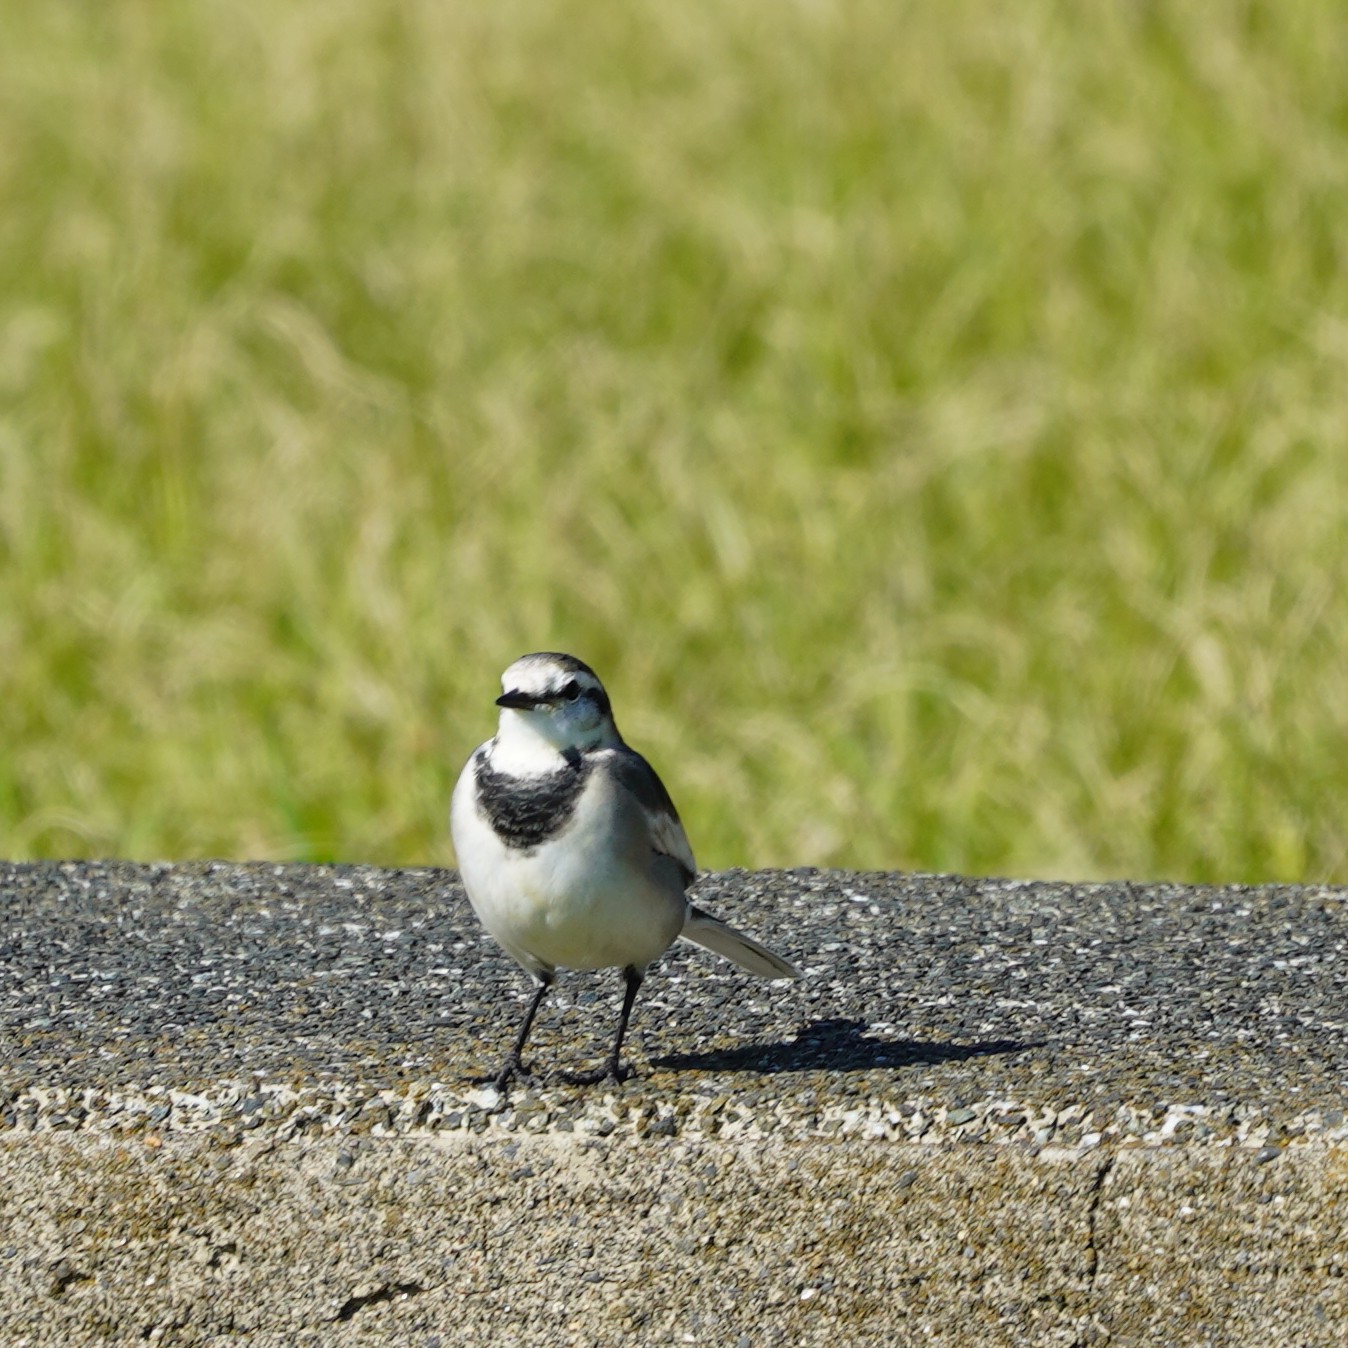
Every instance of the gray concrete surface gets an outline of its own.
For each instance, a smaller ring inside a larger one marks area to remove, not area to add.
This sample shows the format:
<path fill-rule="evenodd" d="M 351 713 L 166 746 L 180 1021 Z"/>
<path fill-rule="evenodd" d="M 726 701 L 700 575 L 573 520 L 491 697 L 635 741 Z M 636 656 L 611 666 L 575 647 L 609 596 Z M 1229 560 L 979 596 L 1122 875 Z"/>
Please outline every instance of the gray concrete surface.
<path fill-rule="evenodd" d="M 630 1049 L 641 1076 L 616 1088 L 529 1087 L 502 1099 L 473 1079 L 499 1065 L 527 996 L 526 981 L 478 930 L 451 872 L 260 865 L 0 865 L 0 1343 L 328 1344 L 591 1343 L 1314 1344 L 1347 1343 L 1346 890 L 1085 886 L 805 871 L 707 875 L 698 901 L 771 943 L 808 971 L 802 984 L 762 984 L 690 946 L 672 951 L 642 989 Z M 617 976 L 569 975 L 541 1017 L 529 1057 L 542 1074 L 600 1059 L 617 1009 Z"/>

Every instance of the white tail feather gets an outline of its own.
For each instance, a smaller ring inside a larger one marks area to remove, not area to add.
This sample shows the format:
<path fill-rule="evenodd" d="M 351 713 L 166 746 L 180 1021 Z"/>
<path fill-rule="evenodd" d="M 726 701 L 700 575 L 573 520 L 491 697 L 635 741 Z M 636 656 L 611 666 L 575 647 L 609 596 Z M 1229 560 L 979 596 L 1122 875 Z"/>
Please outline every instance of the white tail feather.
<path fill-rule="evenodd" d="M 799 970 L 758 942 L 695 906 L 691 906 L 681 936 L 728 959 L 757 976 L 768 979 L 798 979 L 802 977 Z"/>

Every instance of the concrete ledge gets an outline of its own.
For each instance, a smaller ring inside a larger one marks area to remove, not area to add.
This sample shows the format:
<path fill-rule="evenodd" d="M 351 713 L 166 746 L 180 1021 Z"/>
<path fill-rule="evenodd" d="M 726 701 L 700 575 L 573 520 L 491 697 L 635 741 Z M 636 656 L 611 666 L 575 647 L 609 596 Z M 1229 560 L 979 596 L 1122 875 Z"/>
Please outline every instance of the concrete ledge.
<path fill-rule="evenodd" d="M 0 1339 L 7 1344 L 129 1342 L 295 1344 L 614 1343 L 625 1341 L 720 1343 L 1342 1343 L 1348 1316 L 1347 1252 L 1338 1239 L 1348 1174 L 1341 1148 L 1295 1147 L 1271 1164 L 1239 1150 L 1101 1149 L 1092 1154 L 866 1142 L 708 1143 L 672 1139 L 480 1138 L 460 1133 L 438 1138 L 297 1141 L 222 1149 L 203 1139 L 172 1138 L 157 1149 L 85 1134 L 9 1140 L 0 1148 L 7 1184 Z"/>
<path fill-rule="evenodd" d="M 524 981 L 477 931 L 451 873 L 301 866 L 0 866 L 0 1169 L 0 1343 L 318 1343 L 605 1342 L 812 1343 L 1341 1343 L 1348 1340 L 1344 998 L 1345 890 L 1053 885 L 812 871 L 705 876 L 698 901 L 769 940 L 808 970 L 803 985 L 762 985 L 692 949 L 673 951 L 642 992 L 632 1053 L 644 1076 L 615 1090 L 546 1086 L 500 1099 L 471 1080 L 500 1059 L 525 993 Z M 617 1004 L 613 978 L 573 976 L 539 1027 L 533 1058 L 545 1070 L 599 1057 Z"/>

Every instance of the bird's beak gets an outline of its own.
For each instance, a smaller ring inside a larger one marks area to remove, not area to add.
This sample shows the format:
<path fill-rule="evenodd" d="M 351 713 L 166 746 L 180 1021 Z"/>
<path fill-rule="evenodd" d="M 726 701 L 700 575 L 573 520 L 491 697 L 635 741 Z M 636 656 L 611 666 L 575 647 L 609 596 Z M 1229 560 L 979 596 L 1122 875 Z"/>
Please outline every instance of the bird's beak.
<path fill-rule="evenodd" d="M 531 695 L 517 690 L 505 692 L 495 700 L 497 706 L 516 709 L 528 709 L 537 706 L 537 699 Z"/>

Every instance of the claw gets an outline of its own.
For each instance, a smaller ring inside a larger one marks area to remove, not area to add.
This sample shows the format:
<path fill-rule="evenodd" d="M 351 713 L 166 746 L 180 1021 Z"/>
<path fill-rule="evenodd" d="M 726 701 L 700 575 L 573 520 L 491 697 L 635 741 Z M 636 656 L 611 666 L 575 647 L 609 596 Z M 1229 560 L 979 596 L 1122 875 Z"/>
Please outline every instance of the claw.
<path fill-rule="evenodd" d="M 497 1074 L 474 1078 L 474 1084 L 481 1086 L 491 1086 L 504 1096 L 513 1081 L 527 1087 L 535 1087 L 543 1084 L 543 1079 L 526 1069 L 518 1058 L 510 1058 Z"/>
<path fill-rule="evenodd" d="M 559 1074 L 559 1079 L 567 1084 L 580 1086 L 593 1085 L 604 1083 L 618 1085 L 626 1080 L 635 1078 L 638 1074 L 630 1067 L 611 1061 L 603 1066 L 588 1071 L 564 1072 Z"/>

